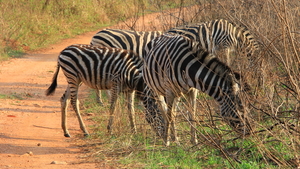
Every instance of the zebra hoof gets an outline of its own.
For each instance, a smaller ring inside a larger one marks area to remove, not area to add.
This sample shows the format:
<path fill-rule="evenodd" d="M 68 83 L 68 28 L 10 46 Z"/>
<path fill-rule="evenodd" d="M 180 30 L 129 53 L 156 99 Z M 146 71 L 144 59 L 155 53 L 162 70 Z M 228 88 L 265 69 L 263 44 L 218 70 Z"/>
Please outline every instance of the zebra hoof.
<path fill-rule="evenodd" d="M 97 99 L 97 103 L 101 106 L 103 106 L 104 105 L 102 101 L 98 100 Z"/>
<path fill-rule="evenodd" d="M 64 134 L 65 137 L 71 137 L 70 134 Z"/>
<path fill-rule="evenodd" d="M 84 134 L 84 137 L 88 137 L 90 135 L 88 134 Z"/>

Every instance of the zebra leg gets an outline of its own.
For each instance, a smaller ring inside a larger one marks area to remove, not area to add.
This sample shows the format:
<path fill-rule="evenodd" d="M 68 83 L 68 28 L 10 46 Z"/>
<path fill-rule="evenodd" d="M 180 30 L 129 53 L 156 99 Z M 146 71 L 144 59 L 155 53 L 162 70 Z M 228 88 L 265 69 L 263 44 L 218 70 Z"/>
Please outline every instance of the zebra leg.
<path fill-rule="evenodd" d="M 110 90 L 106 90 L 106 95 L 109 101 L 111 98 L 111 91 Z"/>
<path fill-rule="evenodd" d="M 172 133 L 170 133 L 171 139 L 172 141 L 176 141 L 177 143 L 176 123 L 175 125 L 176 118 L 178 107 L 179 102 L 180 98 L 181 97 L 176 97 L 178 98 L 174 98 L 172 105 L 172 112 L 171 117 L 172 115 L 171 119 L 172 117 L 171 124 L 171 128 L 170 132 Z"/>
<path fill-rule="evenodd" d="M 191 132 L 191 143 L 193 144 L 197 144 L 197 136 L 195 126 L 196 122 L 195 124 L 195 118 L 194 120 L 196 109 L 196 98 L 198 91 L 197 89 L 191 89 L 187 94 L 188 100 L 191 105 L 192 111 L 188 111 L 189 121 L 191 129 L 190 134 Z"/>
<path fill-rule="evenodd" d="M 131 128 L 131 132 L 133 133 L 137 133 L 136 125 L 135 122 L 135 118 L 134 103 L 134 99 L 135 91 L 130 92 L 132 91 L 126 93 L 127 97 L 128 114 L 130 122 Z"/>
<path fill-rule="evenodd" d="M 63 130 L 65 138 L 66 137 L 70 137 L 69 131 L 68 131 L 67 127 L 67 123 L 66 119 L 67 115 L 67 110 L 68 104 L 70 100 L 69 98 L 70 94 L 70 90 L 69 86 L 68 86 L 65 92 L 61 98 L 60 100 L 61 102 L 61 126 Z"/>
<path fill-rule="evenodd" d="M 103 102 L 101 98 L 101 91 L 96 89 L 96 99 L 97 103 L 99 103 L 102 107 L 103 103 Z"/>
<path fill-rule="evenodd" d="M 169 128 L 169 119 L 167 115 L 168 107 L 165 101 L 165 97 L 161 96 L 163 95 L 160 95 L 156 96 L 159 107 L 159 109 L 162 113 L 162 114 L 164 121 L 163 134 L 161 135 L 163 139 L 166 146 L 169 146 L 170 143 L 168 138 Z"/>
<path fill-rule="evenodd" d="M 107 127 L 109 135 L 110 134 L 112 134 L 112 128 L 114 117 L 115 106 L 118 98 L 119 89 L 117 88 L 119 88 L 118 85 L 114 84 L 113 85 L 113 86 L 111 90 L 112 91 L 111 94 L 110 109 L 110 113 L 108 125 Z"/>
<path fill-rule="evenodd" d="M 103 103 L 102 98 L 101 92 L 102 94 L 101 90 L 96 90 L 96 99 L 97 103 L 99 103 L 102 107 Z M 106 95 L 109 100 L 111 98 L 111 94 L 109 90 L 106 90 Z"/>
<path fill-rule="evenodd" d="M 81 116 L 79 108 L 78 93 L 78 86 L 72 88 L 75 90 L 70 92 L 71 98 L 71 102 L 72 106 L 75 111 L 80 125 L 80 129 L 84 132 L 84 136 L 88 136 L 89 134 L 87 130 L 86 129 L 85 125 Z"/>
<path fill-rule="evenodd" d="M 174 94 L 170 91 L 168 91 L 167 94 L 166 98 L 167 108 L 166 119 L 167 117 L 166 124 L 166 135 L 165 133 L 166 146 L 170 146 L 169 135 L 171 135 L 172 141 L 178 142 L 176 131 L 175 123 L 176 111 L 173 111 L 176 109 L 173 106 L 173 105 L 175 98 Z M 169 134 L 170 133 L 172 134 Z"/>

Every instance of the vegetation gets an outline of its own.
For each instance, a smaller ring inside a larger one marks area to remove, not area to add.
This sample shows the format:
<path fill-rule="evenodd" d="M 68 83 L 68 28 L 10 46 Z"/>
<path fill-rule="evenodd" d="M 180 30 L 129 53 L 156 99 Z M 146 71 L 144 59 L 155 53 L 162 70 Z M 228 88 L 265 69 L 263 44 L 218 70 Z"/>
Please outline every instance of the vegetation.
<path fill-rule="evenodd" d="M 94 134 L 84 142 L 89 157 L 95 157 L 100 162 L 113 166 L 133 168 L 159 168 L 163 167 L 182 168 L 294 168 L 299 166 L 300 147 L 299 136 L 299 88 L 300 83 L 299 74 L 299 44 L 300 36 L 299 29 L 300 25 L 299 14 L 299 1 L 280 1 L 268 0 L 263 2 L 257 1 L 221 1 L 196 1 L 182 1 L 182 4 L 190 3 L 195 5 L 186 7 L 175 5 L 177 10 L 164 8 L 159 5 L 155 6 L 160 13 L 160 26 L 152 28 L 164 30 L 179 25 L 207 21 L 214 19 L 222 18 L 247 27 L 259 42 L 260 50 L 251 58 L 243 57 L 238 52 L 232 68 L 241 73 L 251 87 L 251 92 L 244 95 L 243 100 L 249 105 L 247 111 L 253 127 L 253 134 L 245 137 L 239 137 L 218 115 L 218 108 L 213 100 L 202 93 L 198 97 L 197 125 L 199 144 L 193 146 L 189 142 L 189 127 L 184 116 L 184 112 L 189 109 L 183 99 L 178 117 L 178 131 L 180 138 L 180 146 L 174 143 L 169 147 L 165 147 L 161 139 L 156 136 L 145 120 L 142 106 L 137 111 L 138 134 L 132 136 L 128 125 L 126 111 L 118 111 L 116 117 L 114 135 L 106 134 L 107 117 L 102 115 L 108 110 L 102 107 L 101 114 L 95 113 L 96 125 L 91 126 L 94 130 Z M 94 104 L 94 98 L 90 97 L 85 103 Z M 90 107 L 94 109 L 95 105 L 86 106 L 88 111 Z M 120 107 L 125 104 L 120 103 Z M 132 23 L 136 22 L 133 18 Z M 135 25 L 130 23 L 126 25 Z"/>
<path fill-rule="evenodd" d="M 149 6 L 148 1 L 138 0 L 128 0 L 124 1 L 120 0 L 103 1 L 99 0 L 88 0 L 84 1 L 76 0 L 67 0 L 63 1 L 53 0 L 29 0 L 0 0 L 0 5 L 1 9 L 0 14 L 0 61 L 9 57 L 18 57 L 23 53 L 32 50 L 38 49 L 54 43 L 62 39 L 69 38 L 88 31 L 92 31 L 100 29 L 103 27 L 114 24 L 127 18 L 131 18 L 137 15 L 141 15 L 144 11 L 145 7 Z"/>
<path fill-rule="evenodd" d="M 95 122 L 91 128 L 94 132 L 88 139 L 79 139 L 80 144 L 87 154 L 85 160 L 90 161 L 96 161 L 113 167 L 136 168 L 159 168 L 163 167 L 180 168 L 296 168 L 300 166 L 300 131 L 299 127 L 300 75 L 300 49 L 300 9 L 300 0 L 270 0 L 262 1 L 240 0 L 227 1 L 223 0 L 188 0 L 174 1 L 136 0 L 121 1 L 117 0 L 108 1 L 90 0 L 82 2 L 77 0 L 69 1 L 29 1 L 1 0 L 0 4 L 3 9 L 0 13 L 3 20 L 0 24 L 2 45 L 0 50 L 2 54 L 7 55 L 12 51 L 23 51 L 36 49 L 65 38 L 87 31 L 98 29 L 103 26 L 114 24 L 120 21 L 124 22 L 128 29 L 139 29 L 136 23 L 139 17 L 152 12 L 158 12 L 159 20 L 158 24 L 151 23 L 146 29 L 153 29 L 164 30 L 179 25 L 212 20 L 222 18 L 247 27 L 260 43 L 260 49 L 251 59 L 238 55 L 232 68 L 241 73 L 251 87 L 251 93 L 244 94 L 243 101 L 248 104 L 247 115 L 253 127 L 253 134 L 245 137 L 238 136 L 218 115 L 218 108 L 213 100 L 204 94 L 198 95 L 197 129 L 199 144 L 193 146 L 189 142 L 189 127 L 183 114 L 188 108 L 183 98 L 178 115 L 178 130 L 180 145 L 174 144 L 166 148 L 160 138 L 156 136 L 145 120 L 142 106 L 136 104 L 136 119 L 138 127 L 138 134 L 131 134 L 130 132 L 126 110 L 121 109 L 116 112 L 113 135 L 107 134 L 106 126 L 108 122 L 108 105 L 100 106 L 95 102 L 95 94 L 91 92 L 90 97 L 84 101 L 85 112 L 95 114 L 91 120 Z M 124 107 L 124 101 L 120 99 L 119 107 Z"/>

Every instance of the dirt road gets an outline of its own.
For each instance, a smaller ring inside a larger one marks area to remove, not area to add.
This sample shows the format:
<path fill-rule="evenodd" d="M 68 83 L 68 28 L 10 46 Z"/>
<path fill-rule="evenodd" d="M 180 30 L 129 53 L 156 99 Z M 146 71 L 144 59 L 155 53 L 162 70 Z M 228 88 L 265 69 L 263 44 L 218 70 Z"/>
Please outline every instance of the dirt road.
<path fill-rule="evenodd" d="M 66 80 L 62 73 L 59 74 L 58 87 L 54 96 L 46 97 L 45 92 L 51 82 L 51 79 L 55 70 L 58 53 L 67 46 L 76 43 L 89 43 L 92 36 L 97 32 L 91 32 L 72 39 L 68 39 L 61 42 L 35 54 L 30 54 L 18 59 L 14 59 L 0 63 L 0 143 L 0 168 L 36 168 L 40 169 L 47 168 L 78 168 L 82 169 L 89 168 L 95 168 L 97 164 L 89 163 L 80 163 L 85 159 L 80 158 L 80 149 L 74 145 L 72 138 L 71 139 L 63 137 L 63 133 L 60 127 L 60 105 L 59 100 L 66 88 Z M 69 119 L 70 132 L 74 135 L 80 132 L 77 120 L 71 110 L 72 114 Z M 81 87 L 80 92 L 83 96 L 88 87 Z M 54 161 L 60 164 L 51 164 Z"/>

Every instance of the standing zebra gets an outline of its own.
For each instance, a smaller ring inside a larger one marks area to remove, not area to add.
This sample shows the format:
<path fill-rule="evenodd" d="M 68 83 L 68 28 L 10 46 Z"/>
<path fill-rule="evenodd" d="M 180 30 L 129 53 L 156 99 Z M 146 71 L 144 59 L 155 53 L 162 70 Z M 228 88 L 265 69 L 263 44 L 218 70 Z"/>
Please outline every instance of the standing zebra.
<path fill-rule="evenodd" d="M 237 51 L 241 52 L 246 55 L 249 59 L 259 47 L 258 44 L 249 30 L 242 26 L 238 26 L 233 24 L 226 20 L 220 19 L 218 20 L 214 20 L 207 22 L 189 25 L 180 26 L 169 30 L 166 32 L 174 33 L 186 36 L 199 42 L 202 48 L 218 56 L 222 53 L 218 52 L 220 51 L 223 53 L 221 50 L 227 49 L 226 62 L 230 65 L 231 63 L 232 51 Z"/>
<path fill-rule="evenodd" d="M 54 93 L 57 86 L 57 78 L 60 68 L 61 67 L 65 76 L 67 77 L 68 86 L 65 92 L 61 98 L 62 126 L 65 137 L 70 137 L 66 124 L 67 104 L 68 106 L 69 97 L 71 97 L 71 103 L 77 115 L 80 125 L 81 130 L 83 131 L 85 135 L 89 135 L 86 129 L 83 121 L 79 112 L 78 91 L 79 86 L 83 83 L 94 89 L 101 90 L 106 90 L 111 89 L 112 93 L 110 112 L 110 117 L 108 125 L 108 131 L 111 132 L 112 128 L 116 100 L 119 92 L 123 91 L 128 93 L 127 97 L 128 101 L 129 117 L 132 132 L 136 132 L 135 119 L 134 113 L 133 100 L 134 90 L 141 91 L 142 93 L 145 85 L 142 77 L 140 67 L 141 69 L 142 62 L 139 56 L 134 52 L 121 49 L 105 47 L 99 47 L 88 45 L 77 45 L 72 45 L 64 49 L 59 55 L 57 68 L 53 78 L 52 83 L 46 92 L 47 96 Z"/>
<path fill-rule="evenodd" d="M 102 46 L 111 47 L 129 50 L 135 51 L 141 58 L 145 47 L 147 43 L 151 41 L 154 38 L 159 36 L 163 33 L 159 31 L 144 32 L 140 31 L 127 30 L 117 29 L 105 29 L 100 31 L 93 36 L 91 41 L 90 43 L 91 45 Z M 97 101 L 101 104 L 103 103 L 101 99 L 101 92 L 97 90 Z"/>
<path fill-rule="evenodd" d="M 166 119 L 165 133 L 163 138 L 166 144 L 169 145 L 169 134 L 171 129 L 171 136 L 173 140 L 177 141 L 175 126 L 175 114 L 173 104 L 175 99 L 195 88 L 204 92 L 215 99 L 219 103 L 221 111 L 221 116 L 235 129 L 240 132 L 242 132 L 244 128 L 244 123 L 242 114 L 244 110 L 239 95 L 241 88 L 239 82 L 241 81 L 239 74 L 235 73 L 225 64 L 212 54 L 204 51 L 198 43 L 184 36 L 171 34 L 165 34 L 151 41 L 147 46 L 149 50 L 147 54 L 144 58 L 143 75 L 145 82 L 150 89 L 153 90 L 155 96 L 160 98 L 165 97 L 167 106 L 167 110 L 164 116 Z M 196 130 L 191 128 L 192 142 L 196 142 L 195 134 Z M 194 129 L 193 115 L 194 117 L 194 110 L 192 114 L 189 115 L 191 126 Z M 146 111 L 156 111 L 153 109 L 149 109 Z M 144 105 L 148 107 L 152 105 Z"/>

